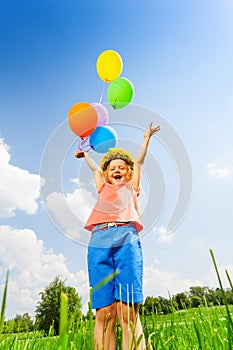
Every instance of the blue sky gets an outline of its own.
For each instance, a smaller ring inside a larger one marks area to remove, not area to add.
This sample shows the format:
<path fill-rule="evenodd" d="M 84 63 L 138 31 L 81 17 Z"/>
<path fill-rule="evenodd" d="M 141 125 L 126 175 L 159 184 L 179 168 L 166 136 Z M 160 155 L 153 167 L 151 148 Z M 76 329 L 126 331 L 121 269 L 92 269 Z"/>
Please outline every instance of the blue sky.
<path fill-rule="evenodd" d="M 176 167 L 169 153 L 158 136 L 151 144 L 150 150 L 161 168 L 166 184 L 166 198 L 163 211 L 153 230 L 142 238 L 145 262 L 144 284 L 145 295 L 167 295 L 168 290 L 174 293 L 188 289 L 192 285 L 218 286 L 210 261 L 209 248 L 214 250 L 220 269 L 226 268 L 233 273 L 232 254 L 232 183 L 233 157 L 232 153 L 233 77 L 232 21 L 233 6 L 230 0 L 202 1 L 130 1 L 114 3 L 107 1 L 10 1 L 2 0 L 0 4 L 0 118 L 1 155 L 0 164 L 0 283 L 2 291 L 6 270 L 10 267 L 10 280 L 7 310 L 7 317 L 29 311 L 32 315 L 36 303 L 39 299 L 38 293 L 58 274 L 75 286 L 83 298 L 84 310 L 88 299 L 88 289 L 86 263 L 86 248 L 66 238 L 55 226 L 47 214 L 40 193 L 39 179 L 41 159 L 46 146 L 59 125 L 66 122 L 69 109 L 77 101 L 98 102 L 103 91 L 103 102 L 107 104 L 106 84 L 98 76 L 95 66 L 98 55 L 106 49 L 116 50 L 121 55 L 123 62 L 123 75 L 134 83 L 135 95 L 132 103 L 161 116 L 173 129 L 183 141 L 191 162 L 193 174 L 193 191 L 188 211 L 180 225 L 172 234 L 168 235 L 165 228 L 174 206 L 179 187 Z M 70 201 L 81 193 L 77 178 L 80 164 L 72 157 L 75 145 L 71 146 L 63 165 L 64 195 Z M 88 182 L 80 184 L 86 194 L 94 190 Z M 132 140 L 132 134 L 120 128 L 119 135 Z M 140 143 L 140 132 L 137 132 L 133 141 Z M 110 113 L 110 121 L 116 121 L 118 115 Z M 166 127 L 163 131 L 166 137 Z"/>

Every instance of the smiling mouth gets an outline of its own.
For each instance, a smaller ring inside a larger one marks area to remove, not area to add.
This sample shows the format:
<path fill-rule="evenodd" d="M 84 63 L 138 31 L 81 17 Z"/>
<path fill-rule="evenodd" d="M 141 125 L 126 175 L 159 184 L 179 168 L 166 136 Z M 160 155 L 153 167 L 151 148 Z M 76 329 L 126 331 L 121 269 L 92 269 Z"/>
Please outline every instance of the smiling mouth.
<path fill-rule="evenodd" d="M 122 178 L 122 176 L 120 175 L 114 175 L 114 179 L 118 179 L 117 180 Z"/>

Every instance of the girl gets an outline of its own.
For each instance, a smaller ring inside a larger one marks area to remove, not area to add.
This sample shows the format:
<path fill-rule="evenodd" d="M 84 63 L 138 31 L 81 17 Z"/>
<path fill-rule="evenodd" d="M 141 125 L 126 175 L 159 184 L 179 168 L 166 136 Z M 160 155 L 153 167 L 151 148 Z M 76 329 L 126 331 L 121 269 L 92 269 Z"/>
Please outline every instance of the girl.
<path fill-rule="evenodd" d="M 117 317 L 122 329 L 122 349 L 128 349 L 132 342 L 133 335 L 138 339 L 141 335 L 141 340 L 138 349 L 144 350 L 146 346 L 138 311 L 138 304 L 143 302 L 142 285 L 142 272 L 143 264 L 141 247 L 138 235 L 143 227 L 139 220 L 139 212 L 137 202 L 139 191 L 141 172 L 141 168 L 145 158 L 151 136 L 160 130 L 160 126 L 152 127 L 152 122 L 144 135 L 144 140 L 135 162 L 130 153 L 118 148 L 112 148 L 102 157 L 99 168 L 85 151 L 84 156 L 88 165 L 93 172 L 98 196 L 97 202 L 85 225 L 86 229 L 92 231 L 92 235 L 88 249 L 88 268 L 90 285 L 93 289 L 92 305 L 96 310 L 96 319 L 94 331 L 95 349 L 116 349 L 115 322 Z M 94 288 L 110 275 L 109 281 L 100 287 Z M 75 155 L 80 157 L 78 150 Z"/>

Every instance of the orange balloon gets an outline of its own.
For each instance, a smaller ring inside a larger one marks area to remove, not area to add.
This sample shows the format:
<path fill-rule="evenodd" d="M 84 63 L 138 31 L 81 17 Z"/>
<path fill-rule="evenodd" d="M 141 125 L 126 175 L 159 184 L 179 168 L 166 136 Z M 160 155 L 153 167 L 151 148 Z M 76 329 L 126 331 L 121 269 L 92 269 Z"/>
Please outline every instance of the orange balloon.
<path fill-rule="evenodd" d="M 89 136 L 95 129 L 97 125 L 98 121 L 98 116 L 96 111 L 94 107 L 93 107 L 89 104 L 84 102 L 80 102 L 72 106 L 68 114 L 68 122 L 71 129 L 75 134 L 82 138 Z"/>

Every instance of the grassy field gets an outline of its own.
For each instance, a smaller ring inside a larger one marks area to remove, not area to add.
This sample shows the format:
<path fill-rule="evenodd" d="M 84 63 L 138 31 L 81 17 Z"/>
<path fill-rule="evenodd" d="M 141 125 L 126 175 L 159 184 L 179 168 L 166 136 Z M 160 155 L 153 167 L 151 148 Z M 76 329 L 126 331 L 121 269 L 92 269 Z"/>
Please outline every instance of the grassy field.
<path fill-rule="evenodd" d="M 233 350 L 233 306 L 227 304 L 225 293 L 222 285 L 212 251 L 210 251 L 219 282 L 223 299 L 226 305 L 217 307 L 202 307 L 177 311 L 167 315 L 160 315 L 154 314 L 145 316 L 143 312 L 141 318 L 148 350 L 156 349 L 157 350 Z M 42 333 L 34 332 L 26 334 L 2 334 L 8 281 L 8 273 L 7 275 L 0 316 L 0 350 L 36 350 L 34 349 L 57 350 L 90 350 L 94 349 L 93 332 L 94 320 L 90 319 L 89 321 L 81 320 L 75 328 L 68 329 L 68 322 L 67 313 L 68 299 L 65 293 L 61 293 L 61 307 L 59 331 L 59 336 L 55 337 L 51 335 L 44 337 Z M 117 346 L 117 350 L 121 350 L 121 331 L 119 326 L 116 326 Z M 231 287 L 233 290 L 233 285 L 227 272 L 226 272 Z M 137 348 L 132 346 L 128 350 Z"/>
<path fill-rule="evenodd" d="M 173 313 L 169 315 L 161 316 L 156 316 L 146 317 L 144 321 L 144 330 L 146 337 L 151 345 L 151 349 L 177 349 L 201 349 L 205 350 L 214 349 L 218 350 L 223 349 L 233 349 L 233 341 L 232 326 L 231 322 L 228 318 L 228 313 L 225 307 L 217 307 L 207 308 L 203 307 L 196 309 L 191 309 Z M 230 317 L 233 315 L 233 307 L 229 307 Z"/>
<path fill-rule="evenodd" d="M 196 309 L 190 309 L 177 312 L 167 315 L 150 315 L 141 317 L 146 338 L 148 345 L 148 349 L 163 349 L 176 350 L 183 349 L 192 350 L 201 349 L 205 350 L 214 349 L 219 350 L 224 349 L 228 350 L 233 348 L 233 342 L 232 325 L 229 324 L 228 313 L 225 306 L 208 308 L 204 307 Z M 80 321 L 79 325 L 68 333 L 60 334 L 60 338 L 51 336 L 43 337 L 41 333 L 32 332 L 27 334 L 20 334 L 2 335 L 0 339 L 0 349 L 3 350 L 15 349 L 19 350 L 40 349 L 88 349 L 93 349 L 92 329 L 93 325 L 88 321 Z M 116 329 L 118 342 L 117 349 L 121 349 L 120 341 L 121 337 L 120 327 Z M 229 307 L 230 314 L 231 318 L 233 314 L 233 306 Z"/>

